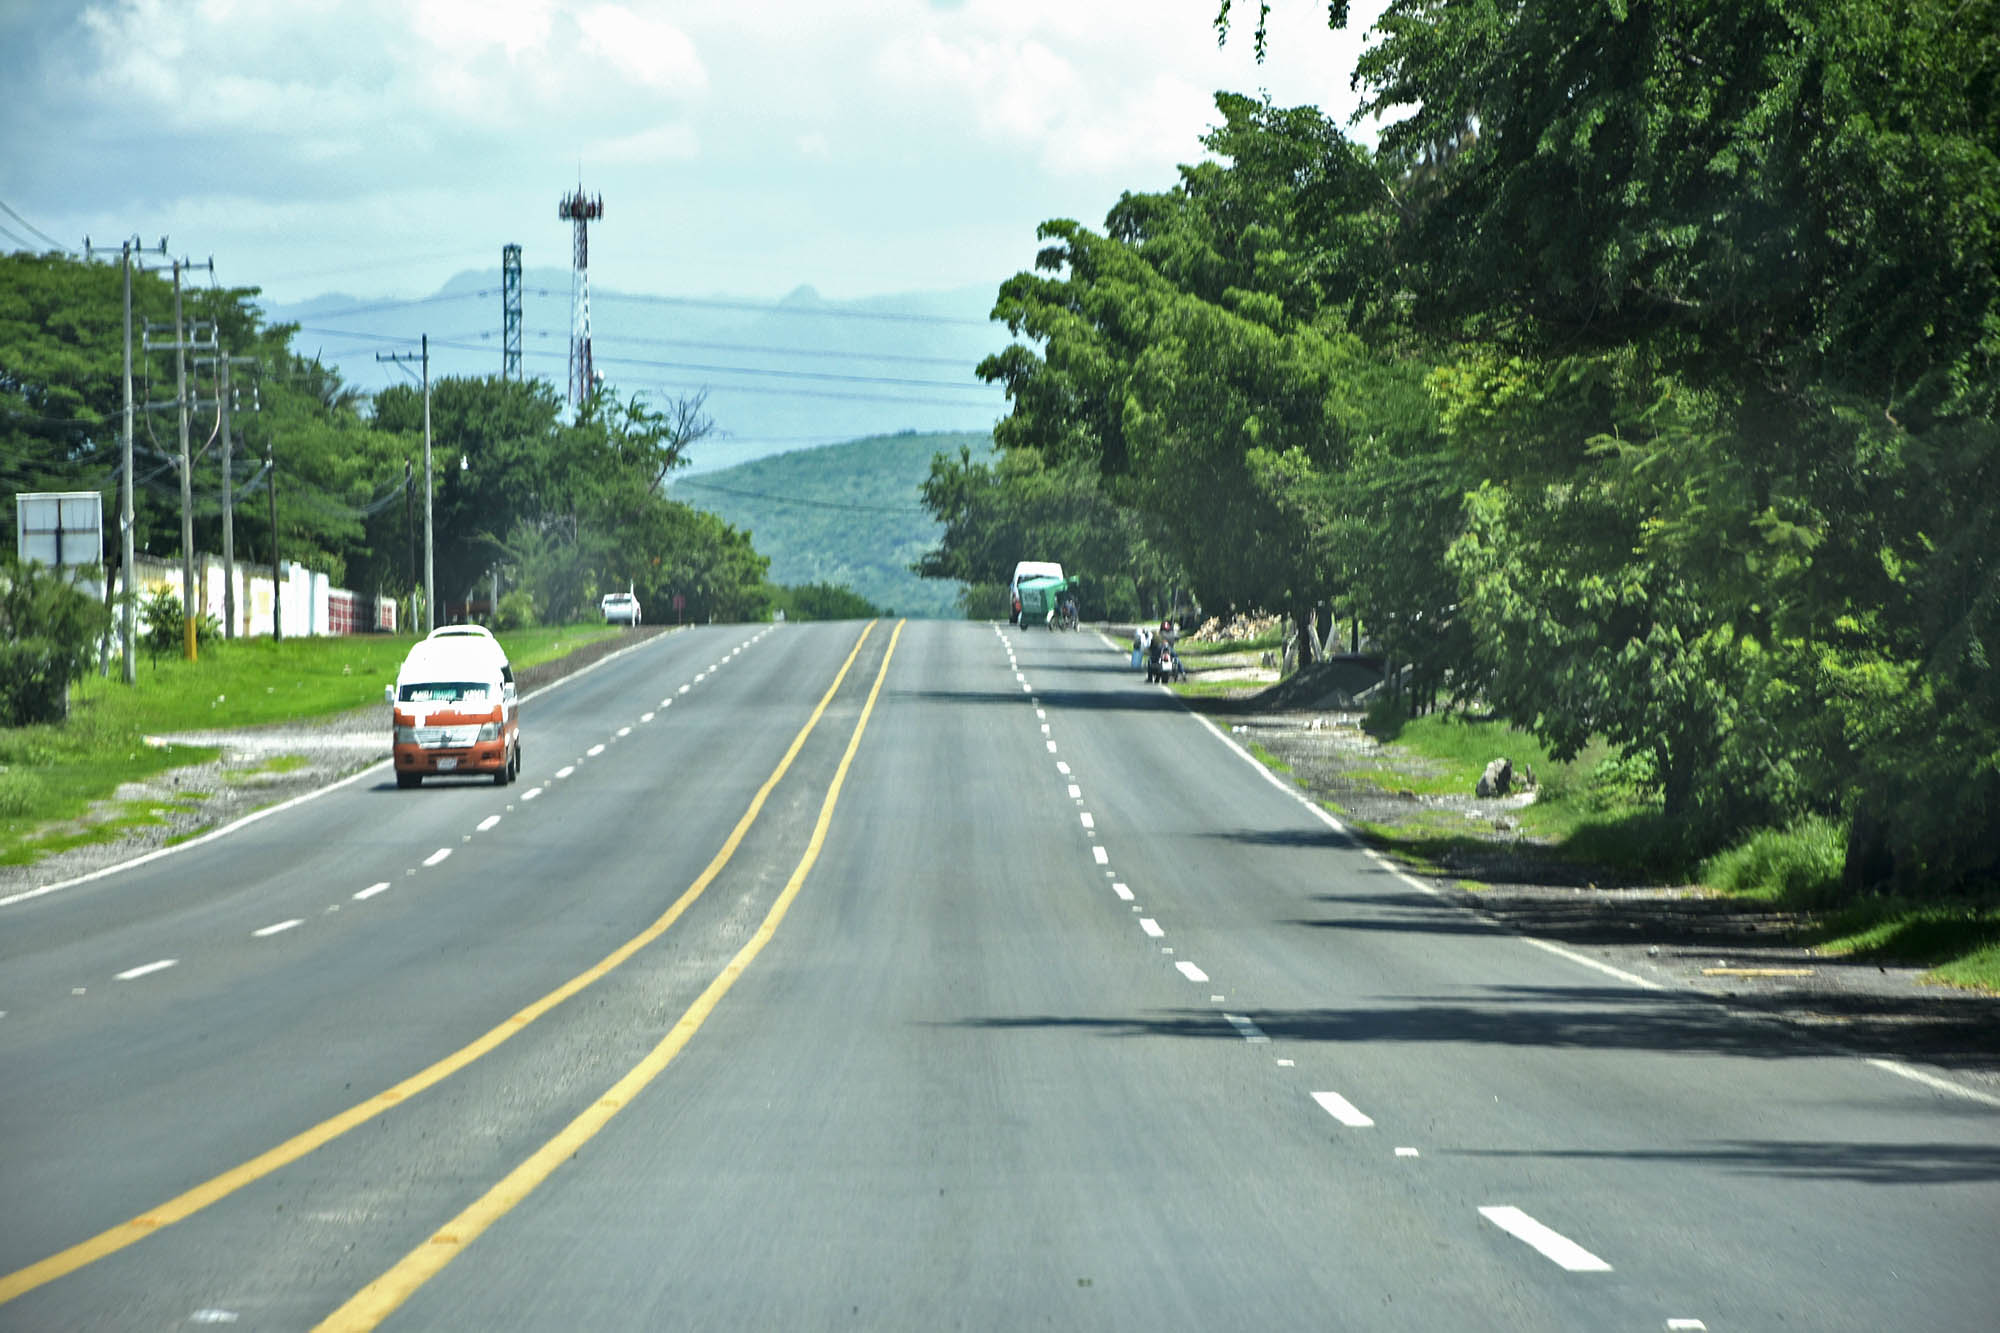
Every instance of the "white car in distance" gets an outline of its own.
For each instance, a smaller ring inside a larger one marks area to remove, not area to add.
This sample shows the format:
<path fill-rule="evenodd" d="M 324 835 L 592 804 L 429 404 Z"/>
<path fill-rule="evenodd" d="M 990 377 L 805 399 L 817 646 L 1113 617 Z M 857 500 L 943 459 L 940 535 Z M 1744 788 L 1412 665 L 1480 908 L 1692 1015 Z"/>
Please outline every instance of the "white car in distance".
<path fill-rule="evenodd" d="M 605 623 L 638 626 L 641 622 L 641 609 L 637 597 L 629 592 L 612 592 L 604 595 L 601 600 L 601 609 Z"/>

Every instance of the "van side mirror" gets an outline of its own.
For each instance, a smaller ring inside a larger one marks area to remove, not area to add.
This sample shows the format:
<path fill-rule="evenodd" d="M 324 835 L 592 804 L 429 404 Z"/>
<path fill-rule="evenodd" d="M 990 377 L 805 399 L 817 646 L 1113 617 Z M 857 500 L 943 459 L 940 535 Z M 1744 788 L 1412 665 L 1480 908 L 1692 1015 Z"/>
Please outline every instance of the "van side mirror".
<path fill-rule="evenodd" d="M 384 686 L 384 693 L 385 703 L 393 706 L 396 701 L 396 687 L 392 684 Z"/>

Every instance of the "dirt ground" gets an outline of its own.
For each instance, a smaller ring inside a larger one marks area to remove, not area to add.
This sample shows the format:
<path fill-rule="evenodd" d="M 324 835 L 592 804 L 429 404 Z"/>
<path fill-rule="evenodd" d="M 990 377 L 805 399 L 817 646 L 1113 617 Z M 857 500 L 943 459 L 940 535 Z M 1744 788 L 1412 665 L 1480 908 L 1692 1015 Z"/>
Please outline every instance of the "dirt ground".
<path fill-rule="evenodd" d="M 1667 987 L 1696 994 L 1746 1018 L 1779 1025 L 1801 1039 L 1876 1058 L 1918 1061 L 1950 1070 L 1966 1084 L 2000 1095 L 2000 996 L 1927 983 L 1922 970 L 1824 955 L 1796 942 L 1797 916 L 1713 895 L 1699 886 L 1619 883 L 1613 875 L 1560 861 L 1521 829 L 1516 816 L 1524 797 L 1425 796 L 1352 776 L 1365 768 L 1418 775 L 1436 770 L 1420 755 L 1375 741 L 1361 730 L 1352 672 L 1324 669 L 1324 691 L 1296 678 L 1276 687 L 1259 654 L 1190 659 L 1192 680 L 1229 680 L 1229 695 L 1187 700 L 1240 743 L 1252 742 L 1290 767 L 1291 781 L 1315 800 L 1347 812 L 1343 823 L 1446 826 L 1479 842 L 1446 862 L 1447 877 L 1404 866 L 1456 904 L 1505 930 L 1550 941 Z M 1432 900 L 1412 892 L 1412 911 L 1436 910 Z"/>

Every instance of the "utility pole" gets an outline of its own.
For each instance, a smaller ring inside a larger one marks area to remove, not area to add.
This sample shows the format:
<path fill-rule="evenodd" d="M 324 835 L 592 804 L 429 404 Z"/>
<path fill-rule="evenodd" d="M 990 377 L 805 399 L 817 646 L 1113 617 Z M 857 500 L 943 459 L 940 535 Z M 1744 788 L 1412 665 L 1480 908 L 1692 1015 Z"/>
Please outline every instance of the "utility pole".
<path fill-rule="evenodd" d="M 135 263 L 144 271 L 143 246 L 136 235 L 121 241 L 122 301 L 122 369 L 123 393 L 120 478 L 120 576 L 123 581 L 123 606 L 119 619 L 123 683 L 136 684 L 136 591 L 132 583 L 135 563 L 135 505 L 133 463 L 135 404 L 133 393 L 132 331 L 133 270 Z M 86 259 L 95 257 L 88 235 L 84 238 Z M 168 242 L 162 237 L 158 253 L 165 257 Z M 107 576 L 107 598 L 110 593 L 110 580 Z"/>
<path fill-rule="evenodd" d="M 424 576 L 423 593 L 425 629 L 426 633 L 435 628 L 434 573 L 433 493 L 431 399 L 428 365 L 428 339 L 425 333 L 421 338 L 421 352 L 419 357 L 406 353 L 376 353 L 377 361 L 404 362 L 421 359 L 424 412 Z"/>
<path fill-rule="evenodd" d="M 196 358 L 196 364 L 214 364 L 217 376 L 217 402 L 220 418 L 222 484 L 221 489 L 225 638 L 237 638 L 236 615 L 233 504 L 233 453 L 232 412 L 234 405 L 234 393 L 230 378 L 230 366 L 235 365 L 257 365 L 256 357 L 230 356 L 220 351 L 214 358 Z M 253 411 L 261 410 L 260 397 L 253 385 Z"/>
<path fill-rule="evenodd" d="M 123 401 L 120 521 L 122 573 L 125 595 L 121 618 L 122 676 L 127 686 L 136 684 L 135 636 L 136 632 L 135 590 L 133 585 L 134 551 L 134 486 L 133 469 L 134 413 L 132 357 L 132 255 L 136 237 L 121 242 L 121 266 L 123 270 Z"/>
<path fill-rule="evenodd" d="M 265 460 L 269 501 L 271 562 L 273 586 L 273 642 L 282 641 L 282 585 L 279 574 L 279 557 L 274 444 L 267 441 Z"/>
<path fill-rule="evenodd" d="M 177 396 L 179 427 L 179 464 L 181 501 L 184 643 L 184 658 L 190 661 L 197 660 L 196 628 L 200 611 L 196 604 L 193 553 L 189 402 L 187 388 L 187 351 L 214 348 L 213 324 L 206 342 L 201 341 L 198 329 L 193 340 L 189 339 L 183 316 L 181 274 L 184 269 L 204 268 L 212 272 L 213 258 L 198 266 L 183 258 L 172 260 L 174 291 L 174 341 L 170 344 L 146 343 L 147 350 L 174 350 L 176 358 Z"/>

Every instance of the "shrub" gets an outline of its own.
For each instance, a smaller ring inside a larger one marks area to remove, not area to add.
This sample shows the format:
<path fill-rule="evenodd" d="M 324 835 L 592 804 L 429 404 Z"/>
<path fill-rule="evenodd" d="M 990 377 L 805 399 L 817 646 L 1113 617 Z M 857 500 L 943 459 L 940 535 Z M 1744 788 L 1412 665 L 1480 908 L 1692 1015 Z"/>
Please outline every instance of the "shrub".
<path fill-rule="evenodd" d="M 517 587 L 501 597 L 495 610 L 493 628 L 500 631 L 508 631 L 529 628 L 537 624 L 533 597 L 529 590 Z"/>
<path fill-rule="evenodd" d="M 98 642 L 111 626 L 110 610 L 61 574 L 38 565 L 9 560 L 0 571 L 0 725 L 13 726 L 62 721 L 67 713 L 67 686 L 87 669 L 95 657 Z"/>
<path fill-rule="evenodd" d="M 1845 859 L 1846 833 L 1844 826 L 1830 819 L 1810 815 L 1783 829 L 1761 829 L 1747 840 L 1709 858 L 1700 868 L 1703 881 L 1732 893 L 1767 895 L 1800 907 L 1825 904 L 1839 892 Z"/>
<path fill-rule="evenodd" d="M 146 621 L 145 646 L 154 658 L 183 651 L 185 627 L 182 604 L 178 594 L 162 587 L 144 598 L 140 606 L 140 616 Z M 203 614 L 196 621 L 197 648 L 210 644 L 220 636 L 221 627 L 213 616 Z"/>

